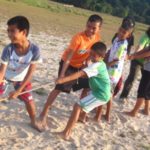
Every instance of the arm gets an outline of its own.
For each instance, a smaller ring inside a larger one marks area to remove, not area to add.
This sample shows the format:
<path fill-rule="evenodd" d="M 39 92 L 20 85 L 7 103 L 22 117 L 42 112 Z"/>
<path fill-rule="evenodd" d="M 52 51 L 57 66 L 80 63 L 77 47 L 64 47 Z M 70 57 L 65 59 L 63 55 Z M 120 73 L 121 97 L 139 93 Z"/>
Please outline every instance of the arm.
<path fill-rule="evenodd" d="M 135 48 L 135 52 L 137 52 L 143 49 L 145 49 L 143 48 L 147 46 L 146 45 L 148 42 L 148 36 L 147 38 L 146 34 L 145 34 L 140 38 L 139 43 L 136 49 Z"/>
<path fill-rule="evenodd" d="M 75 35 L 72 39 L 68 48 L 67 53 L 66 61 L 64 61 L 64 63 L 62 67 L 61 73 L 60 74 L 60 78 L 63 77 L 64 77 L 66 71 L 70 63 L 70 61 L 73 55 L 75 50 L 79 47 L 80 42 L 81 42 L 79 37 L 77 36 L 79 35 Z"/>
<path fill-rule="evenodd" d="M 10 57 L 10 55 L 11 51 L 10 53 L 11 46 L 9 45 L 5 47 L 2 53 L 1 58 L 0 71 L 0 83 L 2 83 L 6 72 Z"/>
<path fill-rule="evenodd" d="M 143 49 L 143 46 L 142 45 L 138 45 L 135 50 L 134 52 L 137 52 Z"/>
<path fill-rule="evenodd" d="M 110 53 L 110 51 L 109 49 L 105 56 L 104 61 L 107 65 L 109 67 L 113 66 L 114 65 L 118 62 L 118 59 L 114 59 L 113 61 L 109 62 L 108 61 Z"/>
<path fill-rule="evenodd" d="M 11 92 L 9 95 L 9 99 L 14 99 L 18 97 L 18 96 L 23 90 L 27 84 L 32 78 L 34 72 L 36 68 L 36 64 L 31 64 L 27 73 L 21 85 L 18 89 L 19 90 L 14 91 L 16 92 Z"/>
<path fill-rule="evenodd" d="M 105 56 L 104 61 L 106 64 L 108 63 L 108 59 L 110 54 L 110 50 L 108 50 Z"/>
<path fill-rule="evenodd" d="M 116 63 L 120 60 L 116 59 L 112 61 L 107 63 L 107 66 L 110 67 L 116 64 Z"/>
<path fill-rule="evenodd" d="M 7 67 L 7 65 L 2 63 L 0 66 L 0 83 L 2 83 L 4 78 Z"/>
<path fill-rule="evenodd" d="M 140 51 L 129 56 L 129 58 L 130 60 L 135 59 L 143 58 L 150 57 L 150 47 L 148 47 Z"/>
<path fill-rule="evenodd" d="M 73 50 L 69 49 L 68 54 L 66 60 L 67 61 L 64 61 L 61 73 L 60 74 L 60 78 L 63 77 L 64 77 L 66 71 L 70 63 L 70 61 L 73 55 Z"/>
<path fill-rule="evenodd" d="M 124 55 L 125 49 L 126 48 L 125 45 L 120 45 L 120 47 L 118 47 L 117 53 L 115 57 L 112 61 L 107 63 L 107 66 L 110 67 L 116 64 L 116 62 L 117 64 L 119 60 L 121 60 Z M 109 54 L 110 56 L 110 53 Z"/>
<path fill-rule="evenodd" d="M 80 71 L 78 72 L 73 74 L 69 76 L 61 78 L 56 81 L 56 84 L 60 84 L 65 83 L 71 81 L 72 81 L 81 77 L 86 77 L 87 76 L 85 72 L 84 71 Z"/>
<path fill-rule="evenodd" d="M 27 74 L 24 79 L 21 86 L 20 87 L 17 91 L 22 92 L 25 87 L 29 81 L 31 81 L 33 74 L 36 68 L 36 64 L 31 64 L 27 73 Z"/>

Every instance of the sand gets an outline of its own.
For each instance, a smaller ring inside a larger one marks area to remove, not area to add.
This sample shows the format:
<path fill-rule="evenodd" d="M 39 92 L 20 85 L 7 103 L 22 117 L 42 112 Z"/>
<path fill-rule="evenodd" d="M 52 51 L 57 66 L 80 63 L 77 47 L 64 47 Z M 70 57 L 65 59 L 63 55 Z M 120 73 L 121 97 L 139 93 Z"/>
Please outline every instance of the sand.
<path fill-rule="evenodd" d="M 59 95 L 55 102 L 51 111 L 49 112 L 48 119 L 50 129 L 48 131 L 40 133 L 32 128 L 29 123 L 29 118 L 25 109 L 24 104 L 20 101 L 16 99 L 5 103 L 0 103 L 0 149 L 3 150 L 53 150 L 77 150 L 75 149 L 82 150 L 150 150 L 150 117 L 144 115 L 140 113 L 138 117 L 134 118 L 129 117 L 121 113 L 126 110 L 131 110 L 135 104 L 137 88 L 138 88 L 139 81 L 136 81 L 130 94 L 128 99 L 128 103 L 124 104 L 119 102 L 119 96 L 114 100 L 113 105 L 113 109 L 111 115 L 111 121 L 109 125 L 103 118 L 100 125 L 91 121 L 87 122 L 84 126 L 82 123 L 78 123 L 75 128 L 71 137 L 71 141 L 65 141 L 58 137 L 55 133 L 63 130 L 71 113 L 74 103 L 79 100 L 80 91 L 76 93 L 67 94 L 63 94 Z M 46 100 L 49 92 L 53 89 L 54 85 L 54 80 L 57 76 L 58 66 L 61 54 L 69 42 L 69 38 L 62 35 L 58 37 L 56 36 L 52 36 L 44 32 L 39 32 L 37 33 L 31 33 L 29 37 L 30 40 L 38 44 L 41 49 L 41 53 L 44 63 L 39 64 L 36 72 L 33 78 L 33 86 L 37 86 L 49 82 L 50 86 L 47 87 L 42 94 L 38 94 L 33 92 L 34 99 L 36 103 L 37 107 L 37 117 L 41 111 Z M 0 49 L 2 49 L 5 45 L 9 43 L 6 32 L 6 27 L 4 22 L 0 22 Z M 129 62 L 126 62 L 125 67 L 124 79 L 126 78 L 129 66 Z M 95 114 L 90 113 L 90 118 Z M 12 86 L 9 90 L 12 90 Z"/>

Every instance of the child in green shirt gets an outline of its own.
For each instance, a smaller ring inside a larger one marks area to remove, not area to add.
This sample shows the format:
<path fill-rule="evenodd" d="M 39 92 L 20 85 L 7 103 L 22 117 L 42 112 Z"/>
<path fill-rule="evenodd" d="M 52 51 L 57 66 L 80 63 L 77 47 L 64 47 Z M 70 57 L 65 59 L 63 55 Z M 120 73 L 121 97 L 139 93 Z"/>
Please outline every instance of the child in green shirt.
<path fill-rule="evenodd" d="M 89 83 L 91 91 L 91 93 L 82 99 L 77 103 L 74 106 L 74 108 L 70 118 L 64 131 L 61 133 L 60 134 L 63 139 L 67 140 L 70 138 L 71 132 L 75 124 L 78 120 L 81 113 L 81 112 L 85 112 L 87 113 L 94 109 L 95 108 L 99 107 L 99 113 L 101 113 L 102 109 L 102 105 L 107 104 L 110 99 L 111 95 L 111 88 L 109 76 L 107 70 L 107 68 L 104 62 L 103 61 L 104 56 L 105 58 L 106 48 L 105 44 L 101 43 L 102 42 L 97 42 L 92 46 L 90 54 L 90 58 L 92 62 L 93 63 L 86 68 L 79 72 L 78 72 L 66 77 L 58 79 L 56 83 L 59 84 L 65 83 L 71 81 L 72 81 L 80 77 L 88 77 L 89 79 Z"/>

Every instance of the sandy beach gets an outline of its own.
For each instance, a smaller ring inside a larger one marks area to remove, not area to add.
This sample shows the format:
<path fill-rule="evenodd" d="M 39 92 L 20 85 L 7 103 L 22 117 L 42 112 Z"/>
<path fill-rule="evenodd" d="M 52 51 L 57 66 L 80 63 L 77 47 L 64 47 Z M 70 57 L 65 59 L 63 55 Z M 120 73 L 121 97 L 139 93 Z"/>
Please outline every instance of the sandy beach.
<path fill-rule="evenodd" d="M 129 95 L 128 102 L 124 104 L 119 102 L 119 94 L 113 102 L 113 109 L 111 115 L 111 120 L 109 125 L 103 118 L 100 125 L 92 121 L 88 121 L 85 125 L 81 123 L 78 123 L 73 131 L 73 133 L 70 141 L 65 141 L 58 137 L 55 133 L 63 130 L 71 113 L 74 103 L 78 101 L 81 91 L 75 93 L 67 94 L 63 93 L 59 95 L 54 104 L 52 109 L 49 113 L 48 117 L 48 121 L 50 129 L 47 131 L 40 133 L 32 128 L 29 123 L 29 118 L 25 109 L 23 102 L 17 100 L 13 100 L 0 104 L 0 149 L 3 150 L 150 150 L 150 117 L 144 115 L 140 112 L 138 117 L 132 118 L 123 114 L 124 111 L 131 110 L 135 103 L 140 76 L 139 75 L 139 79 L 134 83 L 133 88 Z M 63 51 L 69 42 L 70 38 L 64 35 L 57 36 L 51 35 L 46 32 L 39 31 L 41 32 L 35 33 L 35 32 L 30 34 L 29 39 L 40 46 L 43 63 L 40 63 L 33 78 L 33 88 L 48 82 L 51 84 L 42 90 L 38 90 L 35 92 L 33 92 L 33 96 L 36 103 L 37 109 L 37 117 L 41 111 L 46 100 L 49 92 L 53 89 L 54 85 L 54 81 L 57 76 L 58 68 L 59 63 L 61 55 Z M 4 47 L 9 41 L 6 31 L 6 21 L 4 17 L 0 23 L 0 46 L 1 52 Z M 129 62 L 126 62 L 125 65 L 124 80 L 128 73 L 129 66 Z M 88 117 L 93 118 L 94 113 L 90 113 Z M 8 91 L 9 91 L 13 88 L 11 86 Z"/>

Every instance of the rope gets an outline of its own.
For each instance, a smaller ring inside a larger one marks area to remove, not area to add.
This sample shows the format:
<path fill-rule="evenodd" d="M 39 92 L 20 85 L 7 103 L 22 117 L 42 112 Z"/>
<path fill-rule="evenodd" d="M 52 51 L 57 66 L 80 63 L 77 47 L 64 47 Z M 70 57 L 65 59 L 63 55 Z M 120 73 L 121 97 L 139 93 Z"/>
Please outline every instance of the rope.
<path fill-rule="evenodd" d="M 17 96 L 19 96 L 29 92 L 35 91 L 35 90 L 43 88 L 49 85 L 51 83 L 46 83 L 46 84 L 39 86 L 35 88 L 33 88 L 30 90 L 22 92 Z M 5 98 L 1 98 L 0 101 L 1 102 L 8 100 L 9 100 L 9 97 L 3 97 Z"/>

